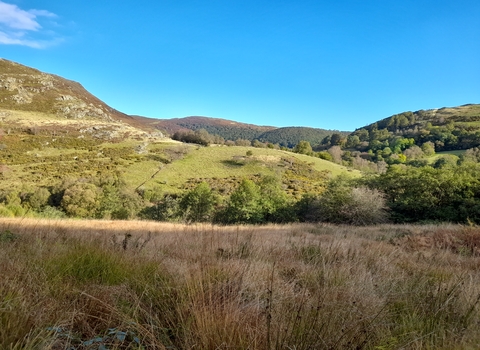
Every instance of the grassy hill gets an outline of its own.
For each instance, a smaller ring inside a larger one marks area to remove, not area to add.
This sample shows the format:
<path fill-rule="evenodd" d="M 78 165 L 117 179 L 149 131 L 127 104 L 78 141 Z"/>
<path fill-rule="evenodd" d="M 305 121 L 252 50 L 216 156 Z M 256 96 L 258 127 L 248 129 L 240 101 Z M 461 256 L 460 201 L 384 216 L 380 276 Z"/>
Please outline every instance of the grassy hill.
<path fill-rule="evenodd" d="M 225 194 L 229 193 L 242 177 L 253 177 L 261 175 L 277 175 L 281 177 L 286 187 L 291 187 L 289 193 L 302 193 L 316 186 L 323 186 L 326 179 L 344 173 L 360 174 L 342 166 L 316 158 L 294 153 L 271 149 L 233 146 L 233 147 L 220 146 L 200 147 L 189 145 L 178 145 L 168 146 L 164 144 L 153 144 L 148 148 L 153 152 L 157 152 L 162 149 L 168 153 L 176 151 L 182 153 L 182 158 L 171 163 L 158 165 L 154 160 L 131 164 L 126 170 L 125 175 L 128 182 L 132 186 L 142 183 L 144 187 L 150 188 L 154 186 L 158 186 L 168 192 L 177 192 L 201 181 L 207 181 L 212 187 Z M 246 155 L 249 150 L 253 154 L 249 156 Z"/>

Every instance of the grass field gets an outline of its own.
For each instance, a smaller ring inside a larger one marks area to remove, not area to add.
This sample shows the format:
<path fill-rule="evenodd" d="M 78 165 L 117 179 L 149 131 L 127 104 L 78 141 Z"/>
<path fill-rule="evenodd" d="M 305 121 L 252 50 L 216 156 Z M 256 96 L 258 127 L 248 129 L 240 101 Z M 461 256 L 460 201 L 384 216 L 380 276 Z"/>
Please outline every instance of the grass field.
<path fill-rule="evenodd" d="M 360 172 L 350 170 L 340 165 L 317 158 L 299 154 L 265 148 L 216 146 L 202 147 L 188 145 L 189 151 L 183 158 L 166 165 L 161 165 L 161 171 L 157 173 L 160 167 L 151 162 L 139 162 L 131 165 L 126 171 L 126 176 L 130 184 L 138 183 L 139 178 L 148 180 L 144 185 L 147 188 L 154 186 L 161 186 L 167 191 L 175 191 L 190 179 L 223 178 L 249 176 L 253 174 L 271 175 L 284 173 L 285 169 L 282 165 L 282 159 L 295 159 L 308 164 L 313 169 L 320 172 L 327 171 L 333 176 L 348 172 L 358 177 Z M 248 157 L 246 155 L 247 151 L 251 151 L 252 155 Z M 148 179 L 155 174 L 154 178 Z"/>
<path fill-rule="evenodd" d="M 321 225 L 253 226 L 222 227 L 207 225 L 190 226 L 134 221 L 57 221 L 0 219 L 0 349 L 131 349 L 476 349 L 480 342 L 479 311 L 480 289 L 480 228 L 453 225 L 356 227 Z"/>

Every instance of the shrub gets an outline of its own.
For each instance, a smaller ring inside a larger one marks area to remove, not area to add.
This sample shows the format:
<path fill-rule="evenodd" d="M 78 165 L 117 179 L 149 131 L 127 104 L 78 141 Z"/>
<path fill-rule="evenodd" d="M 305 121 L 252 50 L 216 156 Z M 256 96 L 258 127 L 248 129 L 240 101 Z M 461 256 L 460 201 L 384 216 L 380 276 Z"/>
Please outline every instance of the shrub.
<path fill-rule="evenodd" d="M 78 183 L 65 190 L 61 204 L 62 207 L 69 216 L 85 218 L 94 218 L 98 205 L 99 205 L 100 195 L 99 189 L 94 184 L 88 183 Z"/>
<path fill-rule="evenodd" d="M 347 178 L 340 177 L 331 181 L 324 192 L 314 204 L 315 208 L 317 212 L 315 216 L 319 221 L 331 222 L 339 224 L 368 225 L 382 223 L 387 221 L 386 202 L 383 193 L 375 189 L 370 189 L 366 187 L 354 187 Z"/>
<path fill-rule="evenodd" d="M 216 221 L 227 224 L 230 223 L 243 223 L 250 224 L 259 223 L 263 221 L 262 207 L 260 202 L 261 198 L 259 187 L 251 180 L 247 179 L 243 179 L 238 188 L 232 193 L 225 209 L 219 212 L 216 216 Z"/>
<path fill-rule="evenodd" d="M 179 208 L 181 211 L 181 216 L 188 222 L 203 222 L 209 220 L 213 210 L 214 209 L 215 197 L 211 190 L 210 186 L 206 182 L 202 182 L 193 189 L 187 192 L 182 198 L 179 204 Z"/>

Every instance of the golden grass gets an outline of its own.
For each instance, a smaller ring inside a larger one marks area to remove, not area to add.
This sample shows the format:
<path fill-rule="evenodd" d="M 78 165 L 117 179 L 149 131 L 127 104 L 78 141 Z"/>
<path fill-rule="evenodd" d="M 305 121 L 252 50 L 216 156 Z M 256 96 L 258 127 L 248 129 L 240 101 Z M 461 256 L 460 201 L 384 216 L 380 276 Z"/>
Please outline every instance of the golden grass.
<path fill-rule="evenodd" d="M 478 303 L 480 298 L 480 228 L 451 225 L 384 225 L 373 227 L 358 227 L 304 224 L 230 227 L 144 222 L 12 219 L 0 219 L 0 348 L 88 349 L 91 344 L 116 349 L 146 348 L 207 349 L 430 349 L 476 348 L 480 340 Z"/>

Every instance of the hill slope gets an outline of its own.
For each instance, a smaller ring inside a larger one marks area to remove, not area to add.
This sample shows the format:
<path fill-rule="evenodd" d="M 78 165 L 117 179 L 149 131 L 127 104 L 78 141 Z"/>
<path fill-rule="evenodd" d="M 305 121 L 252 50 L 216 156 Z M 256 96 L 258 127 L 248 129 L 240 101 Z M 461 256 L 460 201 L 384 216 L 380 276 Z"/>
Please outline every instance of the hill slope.
<path fill-rule="evenodd" d="M 99 136 L 113 132 L 119 134 L 136 134 L 155 130 L 149 126 L 146 118 L 135 118 L 115 110 L 91 94 L 78 83 L 55 75 L 41 72 L 35 69 L 0 58 L 0 116 L 4 125 L 21 127 L 26 126 L 44 128 L 78 131 L 88 129 Z M 95 124 L 97 130 L 92 129 Z M 102 128 L 102 132 L 95 132 Z"/>
<path fill-rule="evenodd" d="M 371 146 L 373 141 L 383 141 L 397 137 L 412 138 L 416 145 L 420 146 L 427 142 L 432 142 L 435 146 L 436 151 L 462 150 L 480 146 L 480 104 L 468 104 L 456 107 L 446 107 L 438 109 L 425 110 L 421 110 L 414 112 L 404 112 L 381 120 L 354 131 L 351 136 L 358 136 L 360 140 L 370 142 Z"/>
<path fill-rule="evenodd" d="M 202 129 L 213 135 L 218 135 L 222 137 L 226 140 L 236 141 L 238 139 L 243 139 L 251 141 L 255 140 L 292 148 L 301 141 L 307 141 L 314 145 L 319 144 L 323 138 L 334 133 L 339 133 L 346 136 L 348 132 L 342 132 L 317 128 L 303 127 L 285 127 L 279 128 L 271 126 L 261 126 L 250 124 L 241 123 L 234 121 L 216 118 L 192 116 L 191 117 L 167 119 L 153 121 L 150 125 L 155 127 L 171 135 L 179 131 L 186 131 L 191 130 L 196 131 Z"/>

